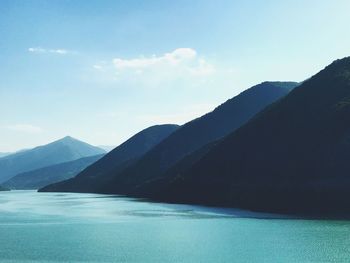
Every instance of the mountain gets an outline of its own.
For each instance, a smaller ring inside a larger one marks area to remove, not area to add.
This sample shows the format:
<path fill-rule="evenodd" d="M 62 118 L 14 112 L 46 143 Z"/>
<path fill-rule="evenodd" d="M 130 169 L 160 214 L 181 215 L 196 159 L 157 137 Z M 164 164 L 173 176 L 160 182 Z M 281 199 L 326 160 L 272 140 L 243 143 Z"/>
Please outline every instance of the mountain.
<path fill-rule="evenodd" d="M 179 125 L 168 124 L 163 125 L 156 125 L 143 130 L 135 135 L 107 154 L 98 161 L 77 175 L 75 178 L 45 187 L 39 191 L 61 191 L 84 192 L 94 192 L 97 187 L 110 179 L 108 175 L 117 173 L 136 161 L 139 158 L 152 148 L 179 128 Z"/>
<path fill-rule="evenodd" d="M 224 137 L 244 124 L 257 113 L 267 106 L 289 93 L 298 84 L 294 82 L 264 82 L 243 92 L 219 106 L 211 112 L 184 125 L 149 152 L 133 165 L 130 166 L 119 174 L 115 174 L 115 178 L 113 183 L 106 184 L 102 191 L 106 193 L 118 193 L 123 194 L 127 193 L 132 189 L 145 182 L 163 176 L 163 173 L 183 158 L 207 144 Z"/>
<path fill-rule="evenodd" d="M 293 90 L 290 94 L 267 108 L 242 127 L 222 140 L 188 169 L 180 173 L 172 180 L 153 182 L 154 187 L 147 186 L 154 191 L 148 195 L 161 201 L 237 207 L 263 211 L 322 214 L 331 213 L 349 213 L 350 183 L 350 57 L 334 62 Z"/>
<path fill-rule="evenodd" d="M 22 173 L 19 174 L 13 177 L 9 180 L 3 183 L 3 187 L 4 186 L 11 189 L 22 189 L 20 190 L 29 189 L 38 189 L 50 184 L 69 179 L 75 176 L 80 172 L 90 165 L 99 160 L 103 155 L 96 155 L 82 158 L 72 161 L 58 164 Z"/>
<path fill-rule="evenodd" d="M 81 158 L 105 153 L 105 151 L 97 147 L 96 147 L 68 136 L 64 138 L 43 146 L 41 146 L 28 150 L 16 153 L 0 158 L 0 183 L 6 181 L 10 178 L 20 173 L 37 169 L 60 163 L 75 160 Z"/>
<path fill-rule="evenodd" d="M 126 193 L 132 188 L 149 180 L 162 176 L 163 173 L 181 159 L 211 142 L 219 139 L 225 136 L 245 123 L 258 112 L 266 106 L 284 96 L 298 84 L 293 82 L 264 82 L 249 89 L 222 104 L 213 111 L 182 126 L 138 160 L 136 160 L 125 168 L 114 171 L 107 171 L 108 177 L 114 179 L 106 184 L 91 188 L 88 190 L 92 192 L 115 193 Z M 79 184 L 74 187 L 70 186 L 70 191 L 76 191 L 80 190 Z M 60 191 L 67 188 L 56 187 L 54 191 Z M 98 174 L 98 168 L 94 173 Z"/>

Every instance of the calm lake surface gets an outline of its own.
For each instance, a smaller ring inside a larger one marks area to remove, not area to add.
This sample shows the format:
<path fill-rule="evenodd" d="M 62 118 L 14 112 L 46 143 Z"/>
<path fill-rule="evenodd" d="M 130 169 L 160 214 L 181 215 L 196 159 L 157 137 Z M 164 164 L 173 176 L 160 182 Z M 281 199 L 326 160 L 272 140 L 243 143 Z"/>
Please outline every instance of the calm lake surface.
<path fill-rule="evenodd" d="M 0 262 L 88 262 L 262 262 L 350 262 L 350 221 L 336 221 L 279 219 L 265 218 L 269 215 L 251 213 L 232 209 L 214 209 L 196 206 L 172 205 L 145 202 L 114 196 L 87 194 L 37 193 L 32 191 L 15 191 L 11 192 L 0 192 Z M 266 219 L 252 218 L 261 216 Z"/>

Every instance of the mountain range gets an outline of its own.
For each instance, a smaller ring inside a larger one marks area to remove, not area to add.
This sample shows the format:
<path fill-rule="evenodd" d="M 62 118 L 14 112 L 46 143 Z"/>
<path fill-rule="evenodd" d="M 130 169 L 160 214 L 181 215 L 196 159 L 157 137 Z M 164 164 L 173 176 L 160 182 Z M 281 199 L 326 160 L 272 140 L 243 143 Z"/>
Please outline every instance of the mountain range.
<path fill-rule="evenodd" d="M 62 191 L 79 192 L 96 192 L 103 184 L 108 184 L 111 179 L 110 175 L 122 170 L 136 162 L 140 157 L 179 128 L 179 125 L 169 124 L 158 125 L 147 128 L 138 133 L 107 154 L 101 159 L 84 170 L 74 178 L 55 184 L 43 188 L 39 191 L 52 191 L 52 189 L 62 189 Z"/>
<path fill-rule="evenodd" d="M 213 111 L 182 126 L 177 129 L 167 137 L 147 149 L 148 152 L 144 151 L 144 155 L 137 159 L 126 165 L 120 166 L 116 169 L 109 169 L 121 157 L 115 156 L 116 149 L 108 154 L 94 165 L 85 170 L 75 178 L 71 180 L 46 187 L 40 191 L 62 191 L 85 192 L 114 193 L 122 194 L 127 193 L 136 186 L 145 182 L 160 177 L 168 169 L 183 158 L 207 144 L 219 139 L 227 135 L 245 123 L 263 108 L 284 96 L 299 83 L 292 82 L 264 82 L 249 89 L 222 104 Z M 93 184 L 85 182 L 90 177 L 96 178 Z M 125 144 L 126 149 L 130 148 L 129 143 Z M 109 178 L 105 183 L 103 178 Z"/>
<path fill-rule="evenodd" d="M 301 83 L 283 82 L 265 82 L 253 87 L 221 105 L 211 112 L 176 129 L 162 140 L 150 147 L 143 154 L 119 163 L 112 169 L 115 158 L 111 153 L 83 171 L 76 178 L 45 187 L 42 191 L 61 191 L 110 193 L 149 198 L 156 201 L 235 207 L 255 210 L 288 213 L 310 213 L 317 214 L 350 212 L 348 201 L 350 197 L 350 180 L 348 174 L 350 166 L 350 57 L 335 61 L 310 78 Z M 93 178 L 93 183 L 86 188 L 82 187 L 86 182 L 86 178 Z"/>
<path fill-rule="evenodd" d="M 170 180 L 159 179 L 158 182 L 153 182 L 146 187 L 153 190 L 146 193 L 150 197 L 161 201 L 181 203 L 191 203 L 221 206 L 239 207 L 247 209 L 288 213 L 340 213 L 349 212 L 350 186 L 349 170 L 350 166 L 350 57 L 336 61 L 297 87 L 287 96 L 266 108 L 245 125 L 219 142 L 189 168 Z"/>
<path fill-rule="evenodd" d="M 48 144 L 31 149 L 19 152 L 0 158 L 0 183 L 4 182 L 17 174 L 45 167 L 52 165 L 74 160 L 81 158 L 105 153 L 105 151 L 99 148 L 68 136 L 64 138 Z"/>

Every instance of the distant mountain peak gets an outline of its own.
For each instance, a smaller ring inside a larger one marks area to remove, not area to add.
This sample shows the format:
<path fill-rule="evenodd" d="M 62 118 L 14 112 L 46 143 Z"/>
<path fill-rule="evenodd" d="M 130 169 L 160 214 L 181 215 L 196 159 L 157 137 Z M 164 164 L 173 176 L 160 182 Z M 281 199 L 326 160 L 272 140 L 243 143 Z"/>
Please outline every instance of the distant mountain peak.
<path fill-rule="evenodd" d="M 176 130 L 178 129 L 179 125 L 169 124 L 165 124 L 161 125 L 155 125 L 147 128 L 134 135 L 126 141 L 116 147 L 100 160 L 90 166 L 79 174 L 74 178 L 61 183 L 48 186 L 40 191 L 47 191 L 58 186 L 63 187 L 67 186 L 72 192 L 75 187 L 79 188 L 79 191 L 92 191 L 91 188 L 101 183 L 99 180 L 103 181 L 110 176 L 110 172 L 114 173 L 120 171 L 128 166 L 147 152 L 160 142 L 166 138 Z"/>
<path fill-rule="evenodd" d="M 51 144 L 61 144 L 69 146 L 78 145 L 88 145 L 94 147 L 99 148 L 103 151 L 106 152 L 105 150 L 97 146 L 94 146 L 87 143 L 81 140 L 80 140 L 68 135 L 62 138 L 52 142 Z"/>
<path fill-rule="evenodd" d="M 64 138 L 57 140 L 60 141 L 79 141 L 79 140 L 72 137 L 68 135 L 69 136 L 62 137 Z"/>
<path fill-rule="evenodd" d="M 65 137 L 45 145 L 38 146 L 32 149 L 16 153 L 0 158 L 0 182 L 5 181 L 15 175 L 21 173 L 60 163 L 71 161 L 82 158 L 102 154 L 106 152 L 102 149 L 84 142 L 76 139 L 70 136 Z"/>

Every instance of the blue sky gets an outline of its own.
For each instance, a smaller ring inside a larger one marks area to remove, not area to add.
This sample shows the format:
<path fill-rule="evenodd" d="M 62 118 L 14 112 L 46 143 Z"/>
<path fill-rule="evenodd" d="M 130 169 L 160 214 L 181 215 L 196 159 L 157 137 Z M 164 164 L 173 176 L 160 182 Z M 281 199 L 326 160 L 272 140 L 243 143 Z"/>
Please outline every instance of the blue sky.
<path fill-rule="evenodd" d="M 349 13 L 350 4 L 348 0 L 319 1 L 307 0 L 223 1 L 219 0 L 137 1 L 84 1 L 74 0 L 29 1 L 1 0 L 0 5 L 0 96 L 0 151 L 13 151 L 38 145 L 69 135 L 96 145 L 116 145 L 147 126 L 163 123 L 175 123 L 182 124 L 211 110 L 219 104 L 253 85 L 266 80 L 288 80 L 301 81 L 315 73 L 334 60 L 350 55 Z"/>

